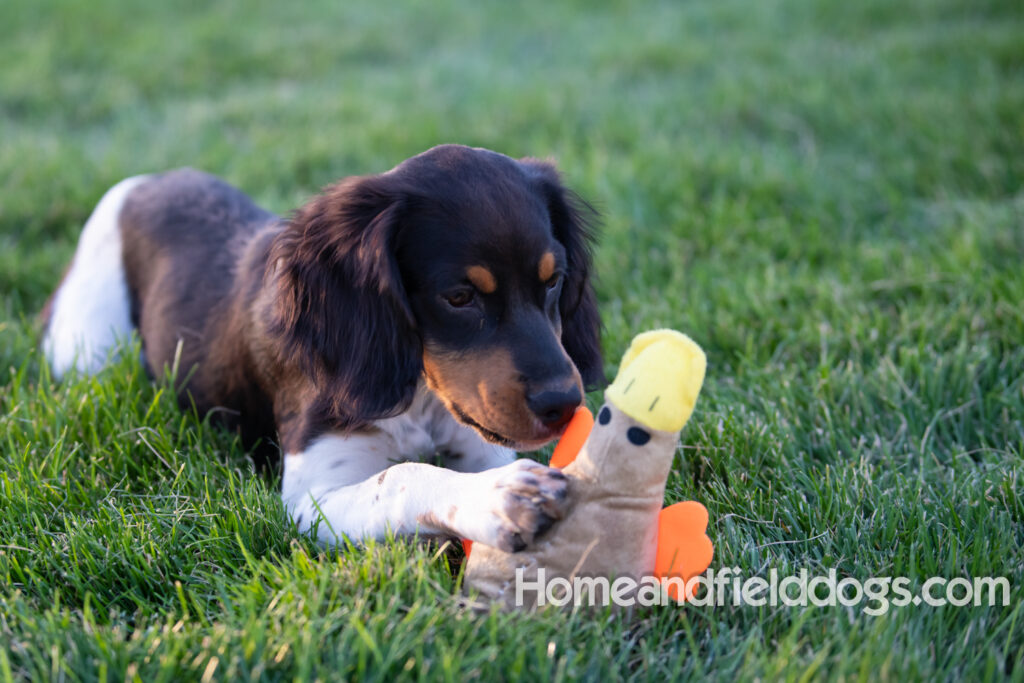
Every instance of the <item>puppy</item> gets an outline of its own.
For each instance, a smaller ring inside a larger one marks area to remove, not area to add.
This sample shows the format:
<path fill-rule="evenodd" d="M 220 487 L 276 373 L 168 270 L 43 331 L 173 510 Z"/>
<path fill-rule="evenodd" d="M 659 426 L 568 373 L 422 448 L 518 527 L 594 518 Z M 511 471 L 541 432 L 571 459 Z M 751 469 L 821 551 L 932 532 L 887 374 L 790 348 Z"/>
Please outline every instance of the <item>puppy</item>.
<path fill-rule="evenodd" d="M 326 544 L 394 534 L 451 535 L 514 551 L 524 547 L 562 515 L 567 483 L 558 471 L 515 456 L 514 450 L 533 450 L 559 436 L 588 387 L 603 383 L 596 302 L 590 280 L 590 209 L 563 186 L 551 164 L 457 145 L 440 145 L 382 174 L 343 179 L 283 220 L 255 205 L 246 195 L 215 177 L 189 169 L 126 179 L 107 192 L 85 225 L 70 269 L 47 305 L 42 346 L 54 373 L 98 371 L 121 339 L 138 330 L 146 369 L 155 376 L 174 366 L 187 378 L 179 388 L 180 400 L 240 431 L 246 442 L 276 442 L 283 453 L 282 498 L 298 526 Z"/>

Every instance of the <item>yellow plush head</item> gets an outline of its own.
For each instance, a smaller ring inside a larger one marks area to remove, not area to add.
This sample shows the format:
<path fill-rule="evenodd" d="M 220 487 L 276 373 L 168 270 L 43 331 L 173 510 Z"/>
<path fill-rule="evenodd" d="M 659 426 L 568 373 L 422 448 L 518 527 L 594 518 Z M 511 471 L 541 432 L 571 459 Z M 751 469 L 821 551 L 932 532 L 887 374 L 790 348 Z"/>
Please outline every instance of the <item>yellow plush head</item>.
<path fill-rule="evenodd" d="M 605 398 L 626 414 L 653 429 L 669 432 L 679 432 L 691 416 L 705 376 L 706 360 L 704 352 L 690 337 L 677 331 L 664 329 L 637 334 L 623 357 L 619 371 L 613 383 L 606 389 Z"/>

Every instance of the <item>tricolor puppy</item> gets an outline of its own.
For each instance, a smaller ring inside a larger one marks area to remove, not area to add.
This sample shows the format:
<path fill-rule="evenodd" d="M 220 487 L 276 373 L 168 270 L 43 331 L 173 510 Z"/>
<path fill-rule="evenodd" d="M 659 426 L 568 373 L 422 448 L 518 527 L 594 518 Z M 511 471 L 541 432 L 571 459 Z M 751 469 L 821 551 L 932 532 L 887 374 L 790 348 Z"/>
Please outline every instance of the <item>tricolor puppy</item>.
<path fill-rule="evenodd" d="M 513 449 L 532 450 L 559 436 L 588 387 L 602 382 L 598 316 L 591 284 L 587 208 L 562 186 L 552 165 L 533 160 L 517 160 L 486 150 L 445 144 L 412 158 L 383 174 L 342 179 L 284 220 L 256 206 L 245 194 L 216 178 L 190 169 L 126 179 L 106 193 L 85 225 L 71 267 L 44 312 L 43 349 L 55 373 L 99 371 L 118 341 L 138 329 L 147 371 L 157 376 L 176 362 L 186 382 L 179 390 L 183 402 L 214 413 L 246 439 L 276 442 L 284 453 L 282 499 L 298 524 L 325 543 L 396 534 L 455 535 L 509 550 L 521 549 L 562 514 L 567 484 L 560 472 L 515 456 Z"/>

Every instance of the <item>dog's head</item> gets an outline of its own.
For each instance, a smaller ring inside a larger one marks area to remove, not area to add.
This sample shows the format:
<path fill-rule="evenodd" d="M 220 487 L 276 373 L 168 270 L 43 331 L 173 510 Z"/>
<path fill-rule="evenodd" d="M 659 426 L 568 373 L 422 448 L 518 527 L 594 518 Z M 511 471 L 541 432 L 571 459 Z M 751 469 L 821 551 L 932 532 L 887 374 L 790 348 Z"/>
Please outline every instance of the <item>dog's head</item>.
<path fill-rule="evenodd" d="M 307 358 L 302 365 L 326 384 L 334 406 L 359 423 L 393 414 L 408 406 L 421 376 L 459 420 L 477 429 L 488 440 L 522 449 L 536 448 L 559 435 L 588 388 L 603 383 L 598 314 L 590 277 L 590 208 L 564 187 L 552 165 L 531 159 L 518 161 L 487 150 L 445 144 L 410 159 L 385 174 L 343 180 L 298 211 L 272 256 L 279 284 L 276 329 L 293 355 Z"/>

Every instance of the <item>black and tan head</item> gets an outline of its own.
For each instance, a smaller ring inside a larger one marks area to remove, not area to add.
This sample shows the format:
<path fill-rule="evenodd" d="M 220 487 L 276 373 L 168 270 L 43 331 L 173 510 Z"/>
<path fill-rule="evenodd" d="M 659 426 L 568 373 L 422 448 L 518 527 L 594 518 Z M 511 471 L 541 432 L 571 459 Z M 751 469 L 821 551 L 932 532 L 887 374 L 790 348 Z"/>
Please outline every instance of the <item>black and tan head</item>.
<path fill-rule="evenodd" d="M 536 448 L 559 435 L 588 388 L 603 384 L 598 315 L 590 277 L 591 210 L 562 185 L 553 165 L 531 159 L 517 160 L 486 150 L 444 144 L 406 161 L 387 173 L 341 181 L 298 212 L 273 253 L 282 298 L 275 327 L 296 354 L 311 357 L 308 370 L 330 380 L 338 405 L 352 412 L 355 422 L 393 414 L 409 403 L 421 377 L 456 417 L 489 440 L 521 449 Z"/>

